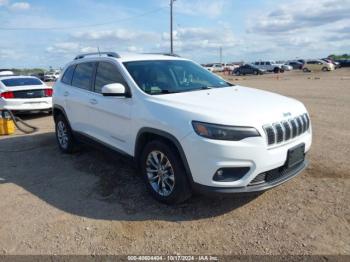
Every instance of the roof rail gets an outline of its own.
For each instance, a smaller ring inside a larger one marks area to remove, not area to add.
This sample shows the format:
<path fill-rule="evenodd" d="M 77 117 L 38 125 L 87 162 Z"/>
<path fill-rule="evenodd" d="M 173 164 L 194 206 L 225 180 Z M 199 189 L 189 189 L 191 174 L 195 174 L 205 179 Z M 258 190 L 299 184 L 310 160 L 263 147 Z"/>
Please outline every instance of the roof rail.
<path fill-rule="evenodd" d="M 175 57 L 181 57 L 181 56 L 174 53 L 145 53 L 143 54 L 148 54 L 152 55 L 150 54 L 157 55 L 172 56 Z"/>
<path fill-rule="evenodd" d="M 98 56 L 105 55 L 109 57 L 120 58 L 120 55 L 114 52 L 95 52 L 93 53 L 87 53 L 81 54 L 77 56 L 76 56 L 74 60 L 76 60 L 84 58 L 87 56 L 100 55 Z"/>

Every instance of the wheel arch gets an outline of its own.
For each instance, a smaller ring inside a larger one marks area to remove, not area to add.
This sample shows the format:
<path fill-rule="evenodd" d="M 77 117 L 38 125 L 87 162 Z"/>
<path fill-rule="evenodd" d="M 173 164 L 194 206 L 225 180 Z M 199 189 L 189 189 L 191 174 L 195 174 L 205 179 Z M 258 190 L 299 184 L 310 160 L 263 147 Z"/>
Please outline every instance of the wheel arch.
<path fill-rule="evenodd" d="M 54 120 L 56 120 L 57 116 L 61 114 L 68 120 L 66 113 L 63 107 L 59 105 L 53 105 L 52 113 Z"/>
<path fill-rule="evenodd" d="M 158 139 L 165 141 L 171 145 L 173 145 L 177 151 L 181 159 L 185 169 L 187 177 L 191 185 L 194 183 L 189 165 L 188 164 L 186 156 L 182 147 L 181 144 L 176 137 L 169 133 L 164 131 L 152 128 L 145 127 L 141 129 L 140 129 L 136 137 L 135 147 L 134 152 L 134 157 L 137 165 L 139 165 L 139 162 L 142 151 L 145 145 L 150 141 Z"/>

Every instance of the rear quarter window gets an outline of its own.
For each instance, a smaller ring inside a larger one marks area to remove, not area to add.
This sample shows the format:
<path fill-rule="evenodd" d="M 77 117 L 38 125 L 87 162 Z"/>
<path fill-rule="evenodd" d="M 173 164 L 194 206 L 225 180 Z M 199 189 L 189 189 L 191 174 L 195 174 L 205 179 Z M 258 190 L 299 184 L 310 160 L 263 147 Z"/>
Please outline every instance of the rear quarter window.
<path fill-rule="evenodd" d="M 69 66 L 64 73 L 64 74 L 61 81 L 66 84 L 71 85 L 72 80 L 75 68 L 76 65 L 71 65 L 73 66 Z"/>

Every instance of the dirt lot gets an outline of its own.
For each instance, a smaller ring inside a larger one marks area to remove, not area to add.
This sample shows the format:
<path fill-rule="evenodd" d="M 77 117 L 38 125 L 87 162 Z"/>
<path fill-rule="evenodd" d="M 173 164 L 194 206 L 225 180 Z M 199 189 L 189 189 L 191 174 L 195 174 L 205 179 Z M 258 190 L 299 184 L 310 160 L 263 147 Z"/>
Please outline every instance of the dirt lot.
<path fill-rule="evenodd" d="M 314 141 L 309 157 L 311 163 L 307 171 L 295 179 L 258 197 L 239 197 L 211 198 L 196 196 L 187 203 L 172 208 L 156 202 L 146 194 L 141 178 L 136 173 L 129 161 L 117 155 L 87 148 L 74 155 L 62 155 L 56 147 L 51 116 L 43 115 L 25 117 L 29 122 L 40 127 L 39 132 L 29 136 L 17 135 L 9 137 L 2 137 L 0 141 L 0 254 L 287 254 L 350 254 L 350 166 L 349 162 L 350 148 L 350 69 L 340 69 L 335 72 L 312 74 L 289 72 L 284 74 L 246 77 L 229 77 L 233 82 L 272 91 L 300 99 L 309 109 L 313 123 Z"/>

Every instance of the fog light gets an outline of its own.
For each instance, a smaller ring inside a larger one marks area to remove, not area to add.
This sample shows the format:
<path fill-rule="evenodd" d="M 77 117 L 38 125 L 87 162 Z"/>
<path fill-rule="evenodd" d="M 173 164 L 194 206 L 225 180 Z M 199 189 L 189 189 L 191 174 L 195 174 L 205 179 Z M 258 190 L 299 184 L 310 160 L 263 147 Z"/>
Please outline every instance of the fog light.
<path fill-rule="evenodd" d="M 246 174 L 249 172 L 250 168 L 248 167 L 236 167 L 234 168 L 222 168 L 216 171 L 216 172 L 213 177 L 213 180 L 219 182 L 231 182 L 239 180 Z"/>

